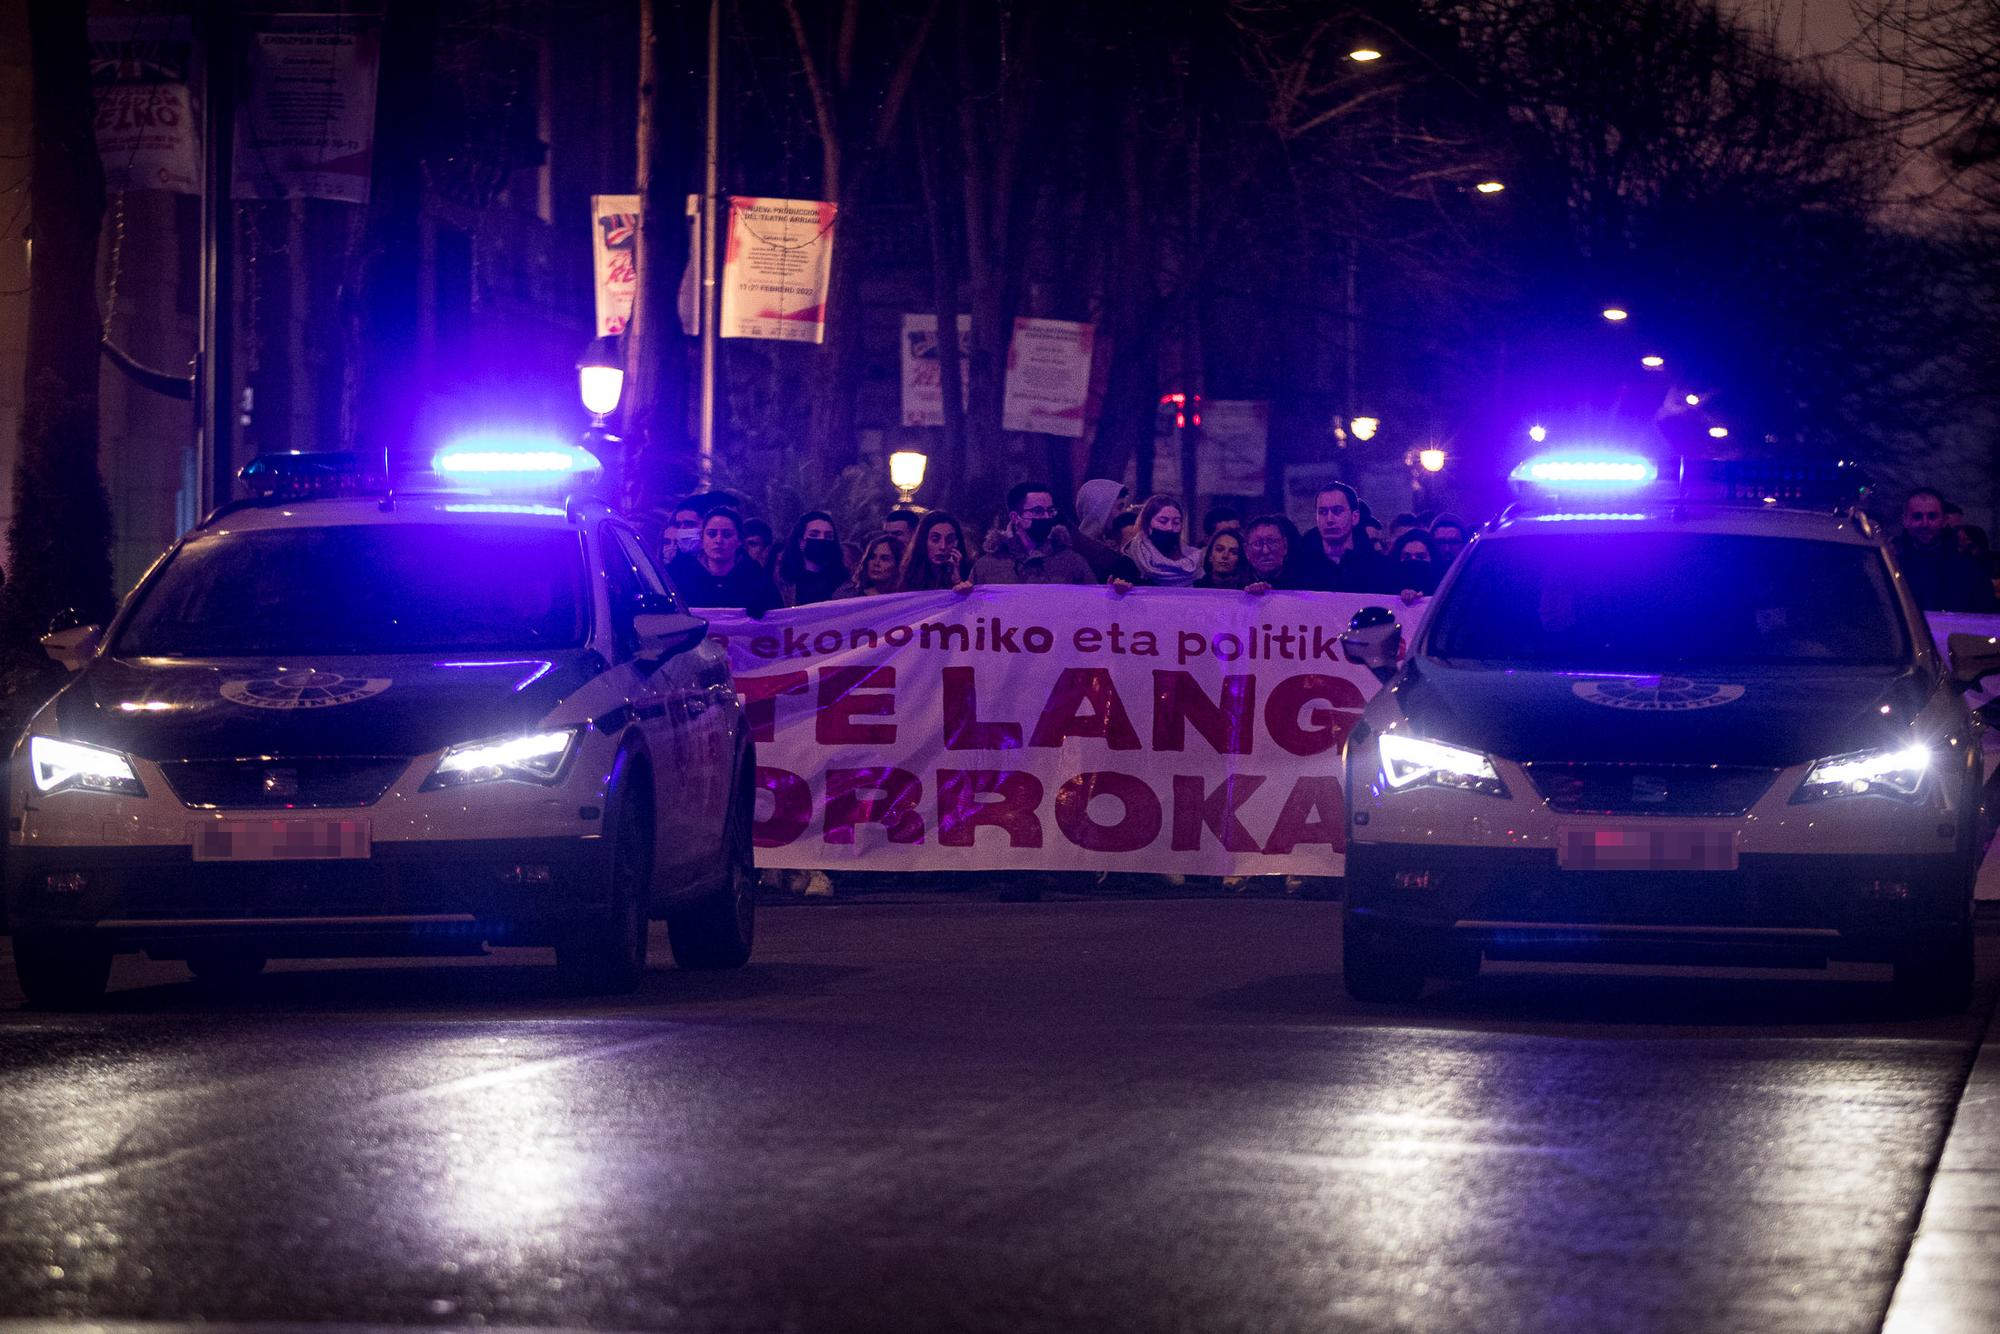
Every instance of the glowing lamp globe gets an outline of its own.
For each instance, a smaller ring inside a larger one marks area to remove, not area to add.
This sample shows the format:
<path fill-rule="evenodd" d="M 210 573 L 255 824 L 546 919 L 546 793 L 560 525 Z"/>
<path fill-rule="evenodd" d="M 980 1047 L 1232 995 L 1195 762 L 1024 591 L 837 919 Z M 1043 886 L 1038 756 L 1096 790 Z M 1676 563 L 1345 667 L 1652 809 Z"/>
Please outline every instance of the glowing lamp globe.
<path fill-rule="evenodd" d="M 1380 419 L 1372 416 L 1357 416 L 1350 422 L 1352 434 L 1357 439 L 1365 442 L 1373 438 L 1380 428 Z"/>
<path fill-rule="evenodd" d="M 927 455 L 919 451 L 906 450 L 893 452 L 888 458 L 891 483 L 898 490 L 900 502 L 906 505 L 912 503 L 914 493 L 922 484 L 927 465 Z"/>
<path fill-rule="evenodd" d="M 1446 461 L 1445 450 L 1438 448 L 1427 448 L 1420 451 L 1418 457 L 1420 465 L 1426 472 L 1435 473 L 1442 471 Z"/>
<path fill-rule="evenodd" d="M 593 339 L 577 362 L 580 396 L 587 411 L 600 420 L 616 410 L 620 401 L 625 373 L 621 341 L 618 335 L 608 335 Z"/>

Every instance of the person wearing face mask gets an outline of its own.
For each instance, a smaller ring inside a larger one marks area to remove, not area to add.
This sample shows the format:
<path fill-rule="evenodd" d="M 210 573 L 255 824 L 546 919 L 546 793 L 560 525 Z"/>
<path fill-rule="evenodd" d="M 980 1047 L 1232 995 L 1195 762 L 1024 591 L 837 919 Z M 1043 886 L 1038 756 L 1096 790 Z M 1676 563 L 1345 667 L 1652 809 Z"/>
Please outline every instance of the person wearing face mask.
<path fill-rule="evenodd" d="M 1121 542 L 1110 530 L 1111 520 L 1127 507 L 1129 492 L 1120 482 L 1100 478 L 1087 481 L 1078 489 L 1075 500 L 1076 523 L 1071 533 L 1073 549 L 1087 561 L 1097 582 L 1115 577 L 1137 582 L 1139 571 L 1120 551 Z"/>
<path fill-rule="evenodd" d="M 1161 587 L 1189 587 L 1202 573 L 1200 553 L 1185 546 L 1182 540 L 1186 510 L 1175 497 L 1157 493 L 1145 503 L 1124 552 L 1137 568 L 1140 576 L 1137 581 L 1126 581 L 1114 577 L 1108 582 L 1115 591 L 1128 591 L 1134 584 Z"/>
<path fill-rule="evenodd" d="M 1087 562 L 1071 547 L 1068 531 L 1059 525 L 1053 490 L 1044 482 L 1024 482 L 1015 485 L 1008 493 L 1007 523 L 988 535 L 989 549 L 972 565 L 971 582 L 975 584 L 1093 584 L 1097 582 Z"/>
<path fill-rule="evenodd" d="M 701 545 L 703 512 L 691 500 L 677 506 L 665 530 L 662 552 L 664 563 L 671 563 L 677 556 L 698 554 Z"/>
<path fill-rule="evenodd" d="M 1411 604 L 1434 593 L 1442 566 L 1437 560 L 1432 539 L 1421 528 L 1411 528 L 1393 541 L 1389 555 L 1394 574 L 1391 582 L 1400 584 L 1400 595 L 1405 604 Z"/>
<path fill-rule="evenodd" d="M 903 542 L 897 535 L 884 531 L 863 540 L 861 555 L 855 566 L 853 576 L 833 594 L 835 600 L 892 593 L 900 590 L 901 567 L 905 548 Z"/>
<path fill-rule="evenodd" d="M 828 601 L 849 576 L 832 516 L 823 511 L 810 511 L 800 517 L 779 555 L 777 582 L 787 606 L 804 606 Z"/>

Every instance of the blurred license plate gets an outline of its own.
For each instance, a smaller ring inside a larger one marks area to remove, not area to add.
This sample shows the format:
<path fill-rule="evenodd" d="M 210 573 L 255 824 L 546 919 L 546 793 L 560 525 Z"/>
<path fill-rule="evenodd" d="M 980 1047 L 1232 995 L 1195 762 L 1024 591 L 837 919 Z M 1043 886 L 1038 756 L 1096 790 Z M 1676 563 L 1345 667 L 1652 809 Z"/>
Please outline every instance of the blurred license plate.
<path fill-rule="evenodd" d="M 1735 830 L 1596 828 L 1566 828 L 1559 831 L 1559 867 L 1569 870 L 1729 871 L 1739 867 Z"/>
<path fill-rule="evenodd" d="M 196 861 L 219 860 L 277 861 L 367 858 L 371 855 L 370 825 L 367 820 L 230 819 L 192 825 L 193 856 Z"/>

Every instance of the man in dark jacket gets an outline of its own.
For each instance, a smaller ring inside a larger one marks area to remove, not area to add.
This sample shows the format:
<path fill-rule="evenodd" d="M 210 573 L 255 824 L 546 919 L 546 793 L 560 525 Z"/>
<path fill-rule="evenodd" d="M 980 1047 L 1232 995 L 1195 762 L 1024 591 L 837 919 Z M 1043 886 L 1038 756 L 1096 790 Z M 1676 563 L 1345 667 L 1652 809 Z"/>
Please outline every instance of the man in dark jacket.
<path fill-rule="evenodd" d="M 1331 482 L 1317 495 L 1315 532 L 1293 548 L 1293 565 L 1286 581 L 1288 587 L 1309 590 L 1347 592 L 1394 592 L 1395 573 L 1359 527 L 1362 509 L 1357 493 L 1345 483 Z"/>
<path fill-rule="evenodd" d="M 1988 612 L 1998 610 L 1992 585 L 1976 559 L 1958 550 L 1954 534 L 1945 525 L 1945 504 L 1938 492 L 1927 487 L 1911 491 L 1903 509 L 1901 531 L 1893 544 L 1895 558 L 1919 607 L 1925 611 Z"/>
<path fill-rule="evenodd" d="M 1023 482 L 1010 489 L 1008 496 L 1008 527 L 998 541 L 989 544 L 989 550 L 974 563 L 970 580 L 975 584 L 1093 584 L 1097 582 L 1088 563 L 1069 546 L 1066 531 L 1058 526 L 1053 490 L 1044 482 Z"/>

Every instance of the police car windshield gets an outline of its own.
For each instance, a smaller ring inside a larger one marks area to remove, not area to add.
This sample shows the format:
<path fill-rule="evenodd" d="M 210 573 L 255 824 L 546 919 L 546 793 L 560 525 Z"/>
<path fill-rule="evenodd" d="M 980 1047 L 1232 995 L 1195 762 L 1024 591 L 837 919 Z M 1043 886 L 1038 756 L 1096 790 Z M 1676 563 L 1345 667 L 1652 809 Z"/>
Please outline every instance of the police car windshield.
<path fill-rule="evenodd" d="M 1763 536 L 1647 532 L 1554 534 L 1490 541 L 1474 551 L 1430 623 L 1426 652 L 1433 657 L 1588 670 L 1635 670 L 1746 665 L 1893 665 L 1905 661 L 1911 649 L 1882 558 L 1873 547 Z"/>
<path fill-rule="evenodd" d="M 581 645 L 587 632 L 587 587 L 579 537 L 574 531 L 495 525 L 372 524 L 217 532 L 193 538 L 152 580 L 112 649 L 118 656 L 221 657 L 278 654 L 384 654 L 557 648 Z"/>

